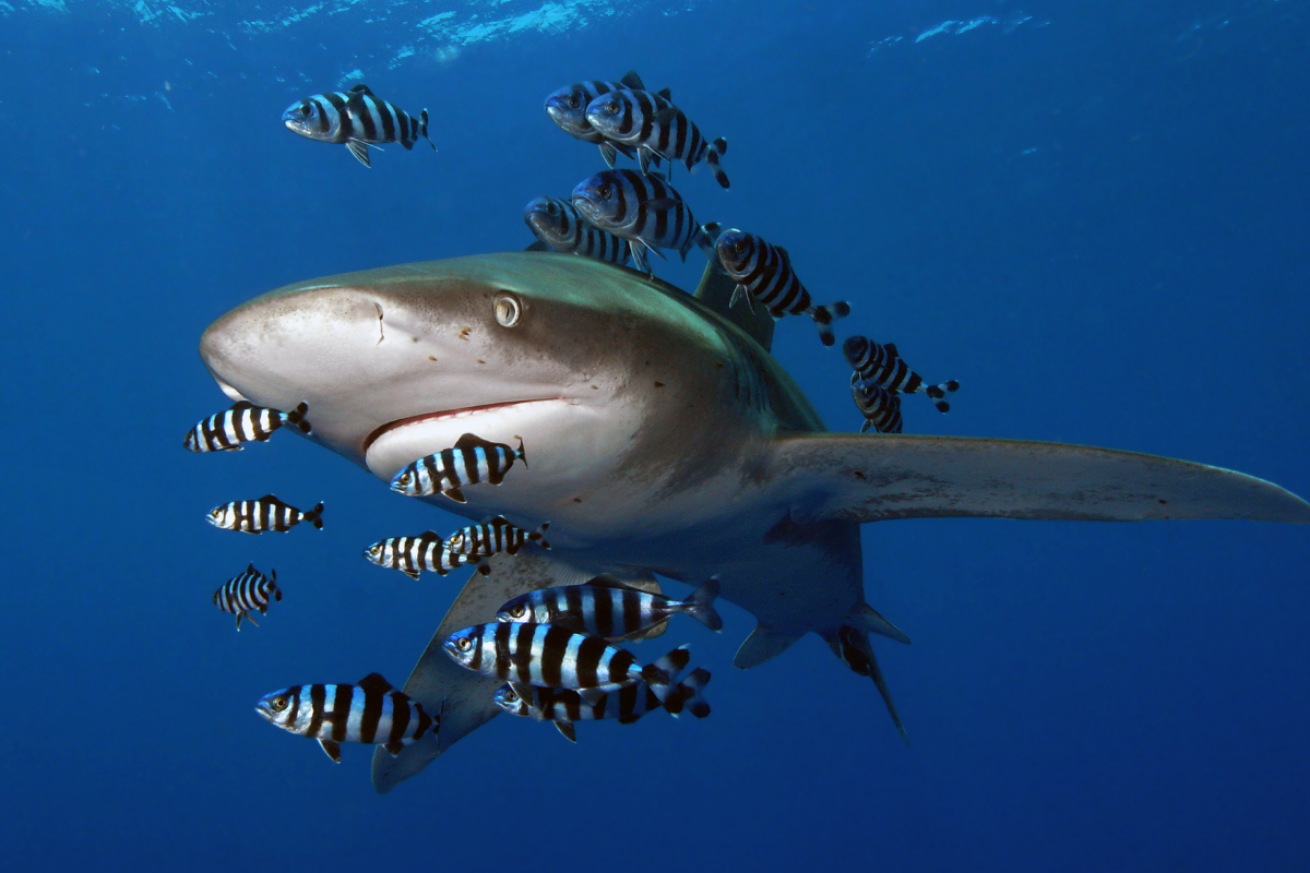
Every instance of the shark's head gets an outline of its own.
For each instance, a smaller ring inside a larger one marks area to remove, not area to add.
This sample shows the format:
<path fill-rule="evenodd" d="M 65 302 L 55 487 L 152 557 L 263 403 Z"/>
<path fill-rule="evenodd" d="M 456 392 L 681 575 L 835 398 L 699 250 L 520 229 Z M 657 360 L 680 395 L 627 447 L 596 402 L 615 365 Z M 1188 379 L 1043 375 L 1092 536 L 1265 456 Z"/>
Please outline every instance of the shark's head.
<path fill-rule="evenodd" d="M 305 400 L 314 412 L 313 438 L 388 480 L 415 459 L 450 448 L 466 433 L 513 446 L 522 438 L 532 469 L 515 464 L 498 487 L 484 483 L 463 489 L 468 506 L 437 496 L 432 500 L 474 518 L 495 510 L 523 525 L 565 519 L 582 505 L 595 512 L 633 486 L 688 474 L 758 410 L 725 401 L 751 389 L 738 381 L 746 370 L 737 341 L 683 293 L 630 271 L 571 255 L 516 253 L 400 266 L 300 283 L 261 296 L 218 319 L 201 338 L 201 355 L 227 396 L 286 410 Z M 703 427 L 707 411 L 726 408 L 737 411 L 719 414 L 714 428 Z"/>

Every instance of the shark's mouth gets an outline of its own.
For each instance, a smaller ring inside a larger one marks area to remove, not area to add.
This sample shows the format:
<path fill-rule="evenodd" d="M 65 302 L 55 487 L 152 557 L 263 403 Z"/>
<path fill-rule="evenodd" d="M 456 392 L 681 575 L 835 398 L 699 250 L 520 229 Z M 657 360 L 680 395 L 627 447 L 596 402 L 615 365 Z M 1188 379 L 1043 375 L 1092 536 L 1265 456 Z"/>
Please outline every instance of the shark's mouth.
<path fill-rule="evenodd" d="M 395 420 L 381 425 L 366 436 L 360 450 L 366 455 L 371 446 L 386 433 L 413 425 L 430 422 L 437 422 L 466 417 L 495 410 L 503 410 L 519 407 L 526 407 L 532 404 L 565 403 L 569 402 L 565 397 L 554 397 L 529 400 L 522 400 L 472 406 L 458 409 L 430 412 Z"/>

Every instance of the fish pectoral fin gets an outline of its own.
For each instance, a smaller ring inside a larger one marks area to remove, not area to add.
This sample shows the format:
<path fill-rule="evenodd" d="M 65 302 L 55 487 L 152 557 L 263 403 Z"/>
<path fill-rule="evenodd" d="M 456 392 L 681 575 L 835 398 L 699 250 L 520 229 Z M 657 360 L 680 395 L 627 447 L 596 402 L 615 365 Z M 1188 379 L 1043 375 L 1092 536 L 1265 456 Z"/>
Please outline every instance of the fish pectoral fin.
<path fill-rule="evenodd" d="M 1221 468 L 1159 456 L 1059 443 L 977 438 L 825 433 L 788 436 L 777 440 L 767 478 L 778 499 L 788 505 L 793 517 L 800 522 L 839 518 L 863 523 L 901 518 L 966 517 L 1100 521 L 1203 519 L 1241 519 L 1310 524 L 1310 504 L 1273 483 Z"/>
<path fill-rule="evenodd" d="M 615 166 L 617 158 L 617 150 L 612 143 L 607 141 L 598 144 L 599 149 L 603 160 L 611 170 Z"/>
<path fill-rule="evenodd" d="M 368 152 L 368 145 L 361 140 L 351 139 L 347 141 L 346 145 L 350 153 L 366 167 L 371 167 L 370 158 Z"/>
<path fill-rule="evenodd" d="M 759 623 L 754 630 L 742 644 L 734 657 L 733 665 L 740 669 L 749 669 L 765 662 L 777 656 L 793 645 L 804 634 L 790 631 L 784 631 Z"/>
<path fill-rule="evenodd" d="M 341 759 L 340 747 L 338 743 L 332 740 L 320 738 L 318 741 L 325 754 L 335 763 L 340 763 Z"/>
<path fill-rule="evenodd" d="M 576 743 L 576 734 L 573 722 L 565 717 L 559 717 L 553 720 L 554 725 L 562 736 L 571 742 Z"/>

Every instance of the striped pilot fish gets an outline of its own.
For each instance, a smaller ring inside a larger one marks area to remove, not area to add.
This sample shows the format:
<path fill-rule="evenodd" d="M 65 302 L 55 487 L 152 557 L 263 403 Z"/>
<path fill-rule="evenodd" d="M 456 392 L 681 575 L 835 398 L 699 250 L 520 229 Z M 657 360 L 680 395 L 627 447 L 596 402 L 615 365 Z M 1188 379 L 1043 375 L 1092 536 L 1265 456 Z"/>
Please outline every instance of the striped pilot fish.
<path fill-rule="evenodd" d="M 632 88 L 622 88 L 597 97 L 587 106 L 585 117 L 590 126 L 611 142 L 635 149 L 642 173 L 649 172 L 651 158 L 658 157 L 669 161 L 669 174 L 671 179 L 673 162 L 681 159 L 689 171 L 703 159 L 711 169 L 718 184 L 725 189 L 730 188 L 729 180 L 720 163 L 728 144 L 722 137 L 708 142 L 695 124 L 665 95 Z"/>
<path fill-rule="evenodd" d="M 651 273 L 646 253 L 651 249 L 668 248 L 677 250 L 684 261 L 692 245 L 698 245 L 709 254 L 714 243 L 709 232 L 697 224 L 691 211 L 676 190 L 658 174 L 645 174 L 630 170 L 608 170 L 600 173 L 577 185 L 571 195 L 572 203 L 587 220 L 598 227 L 628 240 L 632 248 L 633 261 L 641 271 Z"/>
<path fill-rule="evenodd" d="M 546 99 L 545 110 L 555 124 L 573 137 L 597 145 L 607 166 L 613 168 L 615 164 L 617 153 L 621 152 L 631 159 L 635 152 L 627 146 L 608 141 L 606 137 L 591 127 L 586 116 L 588 105 L 601 95 L 625 88 L 644 90 L 644 84 L 635 71 L 628 71 L 619 82 L 587 81 L 574 83 L 554 92 Z M 659 92 L 666 97 L 672 96 L 667 88 Z"/>
<path fill-rule="evenodd" d="M 485 558 L 503 552 L 514 556 L 527 541 L 546 549 L 551 549 L 544 535 L 550 523 L 545 521 L 536 530 L 529 532 L 512 524 L 502 516 L 498 516 L 485 523 L 468 526 L 451 535 L 446 543 L 452 551 L 463 554 L 470 560 Z"/>
<path fill-rule="evenodd" d="M 444 650 L 458 664 L 481 675 L 532 685 L 576 690 L 589 703 L 596 703 L 603 693 L 614 691 L 639 681 L 645 681 L 659 700 L 665 700 L 671 691 L 673 675 L 685 667 L 690 657 L 688 647 L 684 645 L 666 655 L 664 660 L 642 667 L 632 653 L 609 645 L 599 637 L 575 633 L 565 628 L 547 624 L 494 622 L 465 628 L 450 635 L 443 643 Z"/>
<path fill-rule="evenodd" d="M 240 630 L 241 622 L 244 617 L 257 627 L 258 624 L 250 613 L 257 611 L 262 615 L 266 614 L 270 600 L 282 601 L 282 593 L 276 583 L 276 571 L 272 570 L 269 577 L 262 574 L 250 563 L 246 571 L 223 584 L 213 595 L 213 603 L 223 612 L 236 615 L 236 630 Z"/>
<path fill-rule="evenodd" d="M 311 425 L 305 417 L 309 406 L 303 402 L 290 412 L 256 406 L 242 399 L 223 412 L 217 413 L 197 423 L 185 436 L 183 446 L 191 451 L 201 453 L 216 451 L 241 451 L 245 442 L 264 442 L 271 438 L 272 433 L 285 425 L 291 425 L 304 434 L 311 433 Z"/>
<path fill-rule="evenodd" d="M 824 346 L 831 346 L 836 341 L 830 323 L 849 314 L 849 304 L 844 302 L 822 305 L 813 304 L 810 295 L 795 273 L 786 250 L 765 241 L 758 236 L 735 229 L 720 232 L 715 242 L 715 252 L 719 263 L 731 278 L 737 282 L 729 306 L 734 305 L 739 298 L 745 298 L 749 307 L 753 298 L 763 304 L 775 318 L 806 313 L 813 318 Z"/>
<path fill-rule="evenodd" d="M 516 450 L 505 444 L 490 442 L 468 432 L 459 438 L 454 447 L 416 460 L 402 468 L 392 479 L 391 490 L 412 497 L 430 496 L 439 493 L 459 503 L 467 503 L 461 488 L 484 481 L 497 486 L 517 459 L 527 465 L 522 438 L 516 436 L 520 444 Z"/>
<path fill-rule="evenodd" d="M 357 684 L 319 684 L 294 686 L 265 695 L 257 703 L 256 710 L 261 717 L 291 733 L 316 739 L 333 762 L 340 763 L 340 742 L 351 742 L 382 745 L 392 756 L 399 755 L 407 745 L 423 738 L 430 727 L 436 735 L 441 716 L 429 716 L 418 702 L 397 690 L 378 673 L 371 673 Z"/>
<path fill-rule="evenodd" d="M 719 578 L 715 576 L 706 581 L 685 600 L 677 600 L 626 585 L 611 575 L 605 573 L 583 584 L 536 590 L 510 600 L 501 607 L 496 616 L 498 622 L 524 622 L 547 623 L 570 630 L 609 639 L 636 639 L 679 612 L 689 615 L 714 631 L 720 631 L 724 625 L 713 604 L 719 593 Z"/>
<path fill-rule="evenodd" d="M 958 391 L 959 381 L 952 380 L 935 385 L 929 385 L 900 358 L 897 348 L 893 343 L 880 344 L 857 334 L 846 339 L 843 344 L 843 354 L 855 371 L 851 382 L 859 381 L 880 386 L 888 391 L 904 394 L 926 393 L 939 411 L 945 413 L 949 411 L 951 405 L 944 399 L 946 393 Z"/>
<path fill-rule="evenodd" d="M 282 115 L 283 124 L 290 130 L 308 139 L 336 144 L 345 144 L 352 155 L 367 167 L 371 166 L 367 147 L 383 143 L 399 142 L 406 150 L 411 150 L 420 136 L 427 139 L 435 151 L 436 147 L 428 135 L 428 111 L 423 109 L 419 120 L 377 96 L 363 83 L 356 85 L 347 92 L 335 92 L 315 95 L 299 101 L 288 108 Z"/>
<path fill-rule="evenodd" d="M 574 721 L 611 719 L 623 724 L 634 723 L 647 713 L 662 708 L 676 717 L 686 710 L 699 719 L 710 715 L 710 707 L 701 692 L 712 676 L 707 669 L 698 668 L 676 686 L 662 703 L 645 682 L 641 681 L 601 696 L 594 704 L 587 703 L 576 691 L 538 687 L 512 683 L 500 687 L 494 697 L 495 703 L 508 714 L 552 722 L 566 739 L 576 743 Z"/>
<path fill-rule="evenodd" d="M 417 581 L 421 571 L 436 572 L 440 577 L 471 562 L 469 556 L 452 550 L 436 532 L 430 530 L 418 536 L 405 536 L 388 538 L 370 545 L 363 553 L 368 560 L 378 566 L 399 570 Z"/>
<path fill-rule="evenodd" d="M 852 383 L 852 395 L 856 405 L 865 419 L 860 432 L 865 433 L 871 426 L 877 433 L 902 433 L 901 395 L 887 390 L 876 384 L 858 380 Z"/>
<path fill-rule="evenodd" d="M 310 523 L 317 529 L 323 529 L 321 514 L 325 505 L 320 501 L 312 510 L 306 512 L 298 509 L 280 500 L 271 493 L 255 500 L 233 501 L 214 508 L 208 514 L 207 519 L 210 524 L 223 529 L 258 534 L 268 531 L 287 532 L 302 521 Z"/>
<path fill-rule="evenodd" d="M 537 239 L 551 251 L 585 256 L 616 264 L 623 264 L 631 258 L 631 248 L 627 240 L 590 224 L 569 202 L 549 197 L 539 197 L 528 203 L 524 215 L 525 221 Z"/>

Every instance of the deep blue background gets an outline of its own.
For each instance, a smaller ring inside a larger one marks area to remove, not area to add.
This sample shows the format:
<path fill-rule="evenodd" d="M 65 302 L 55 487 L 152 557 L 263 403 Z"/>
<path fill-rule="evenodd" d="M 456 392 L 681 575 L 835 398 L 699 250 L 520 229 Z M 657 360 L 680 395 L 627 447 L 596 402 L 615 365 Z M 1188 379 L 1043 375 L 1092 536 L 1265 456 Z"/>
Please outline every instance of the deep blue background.
<path fill-rule="evenodd" d="M 634 870 L 733 868 L 1172 870 L 1304 869 L 1310 808 L 1309 532 L 1255 523 L 1100 525 L 952 520 L 872 525 L 865 533 L 869 600 L 915 639 L 911 648 L 874 643 L 914 745 L 901 744 L 872 686 L 843 669 L 816 637 L 755 671 L 732 670 L 731 655 L 754 622 L 730 605 L 721 638 L 684 625 L 698 659 L 714 670 L 711 719 L 582 727 L 575 747 L 544 725 L 499 718 L 390 796 L 371 791 L 367 750 L 351 746 L 336 767 L 311 743 L 265 726 L 251 710 L 259 694 L 298 681 L 353 681 L 375 669 L 402 683 L 459 583 L 408 579 L 367 566 L 358 549 L 381 536 L 456 525 L 309 443 L 287 438 L 232 456 L 192 457 L 178 445 L 187 426 L 225 405 L 194 351 L 207 322 L 246 298 L 290 281 L 393 263 L 524 247 L 521 206 L 537 194 L 562 195 L 597 167 L 596 151 L 554 130 L 540 104 L 555 86 L 636 68 L 653 88 L 666 85 L 709 135 L 729 138 L 727 193 L 705 173 L 679 179 L 699 218 L 747 227 L 787 246 L 815 296 L 856 303 L 846 328 L 896 341 L 924 375 L 964 382 L 949 417 L 909 398 L 906 431 L 1066 440 L 1179 456 L 1243 470 L 1309 495 L 1307 374 L 1310 14 L 1302 0 L 1065 3 L 982 0 L 875 4 L 717 0 L 687 7 L 654 3 L 567 33 L 529 33 L 438 57 L 434 43 L 389 70 L 409 25 L 364 6 L 251 37 L 235 12 L 143 25 L 118 7 L 84 3 L 63 14 L 21 9 L 0 20 L 0 208 L 3 527 L 8 555 L 0 640 L 5 712 L 0 721 L 0 846 L 6 869 L 230 869 L 251 864 L 329 870 L 621 865 Z M 413 112 L 428 106 L 439 150 L 387 148 L 366 171 L 341 149 L 300 140 L 278 125 L 281 109 L 359 67 L 374 90 Z M 841 361 L 800 321 L 780 324 L 775 351 L 837 430 L 858 426 Z M 209 529 L 200 516 L 216 503 L 271 491 L 302 506 L 326 499 L 327 530 L 255 539 Z M 258 628 L 236 633 L 209 595 L 248 561 L 277 568 L 287 596 Z M 983 15 L 1001 22 L 913 42 L 942 21 Z M 660 274 L 690 285 L 703 265 L 696 254 Z"/>

